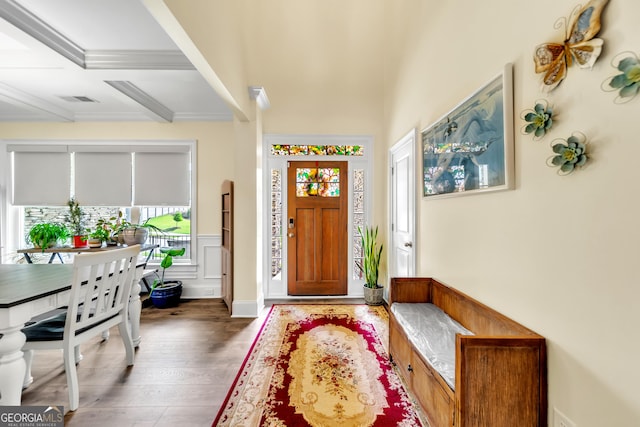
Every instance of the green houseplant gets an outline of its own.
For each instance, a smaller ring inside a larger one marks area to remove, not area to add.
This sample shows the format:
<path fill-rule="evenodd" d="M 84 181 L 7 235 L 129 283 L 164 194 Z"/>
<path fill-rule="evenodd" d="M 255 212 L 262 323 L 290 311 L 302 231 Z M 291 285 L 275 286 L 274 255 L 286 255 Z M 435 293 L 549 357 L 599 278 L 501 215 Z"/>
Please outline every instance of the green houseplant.
<path fill-rule="evenodd" d="M 178 305 L 182 292 L 182 281 L 165 281 L 165 271 L 173 265 L 173 257 L 178 256 L 184 256 L 186 248 L 182 248 L 161 248 L 159 251 L 165 255 L 160 264 L 162 270 L 160 278 L 155 280 L 151 286 L 149 298 L 155 307 L 160 308 L 172 307 Z"/>
<path fill-rule="evenodd" d="M 163 230 L 152 224 L 148 220 L 141 224 L 135 224 L 127 223 L 127 226 L 122 229 L 121 233 L 123 237 L 125 243 L 130 246 L 137 244 L 144 244 L 146 241 L 150 232 L 160 234 L 164 233 Z"/>
<path fill-rule="evenodd" d="M 97 221 L 97 226 L 103 228 L 107 233 L 107 239 L 103 240 L 106 241 L 108 245 L 116 245 L 119 243 L 124 243 L 124 239 L 121 239 L 121 232 L 131 225 L 127 220 L 123 218 L 123 214 L 122 211 L 119 211 L 117 216 L 113 216 L 107 219 L 101 218 Z"/>
<path fill-rule="evenodd" d="M 42 251 L 50 247 L 55 245 L 59 242 L 65 242 L 70 236 L 69 231 L 64 224 L 56 223 L 37 223 L 30 229 L 28 237 L 30 242 L 36 247 L 42 248 Z"/>
<path fill-rule="evenodd" d="M 75 248 L 86 247 L 87 245 L 85 219 L 86 215 L 75 198 L 72 197 L 67 204 L 69 208 L 69 214 L 68 219 L 70 231 L 73 237 L 73 244 Z"/>
<path fill-rule="evenodd" d="M 380 305 L 383 301 L 383 287 L 378 284 L 379 267 L 383 248 L 382 244 L 378 245 L 377 239 L 378 233 L 378 227 L 373 228 L 365 225 L 364 230 L 358 226 L 358 231 L 361 237 L 362 249 L 363 253 L 362 260 L 355 263 L 365 276 L 364 292 L 365 302 L 370 305 Z"/>
<path fill-rule="evenodd" d="M 89 233 L 87 241 L 90 248 L 98 248 L 102 246 L 102 244 L 110 239 L 110 234 L 107 228 L 102 224 L 98 223 L 92 232 L 90 228 L 85 230 Z"/>

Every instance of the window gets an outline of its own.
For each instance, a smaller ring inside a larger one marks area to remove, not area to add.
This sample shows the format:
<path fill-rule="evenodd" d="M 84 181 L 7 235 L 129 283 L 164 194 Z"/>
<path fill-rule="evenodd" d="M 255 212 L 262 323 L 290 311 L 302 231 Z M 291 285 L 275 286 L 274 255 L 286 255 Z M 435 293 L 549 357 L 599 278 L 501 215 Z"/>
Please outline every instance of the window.
<path fill-rule="evenodd" d="M 8 190 L 11 204 L 6 207 L 12 212 L 8 217 L 8 248 L 24 247 L 26 243 L 25 237 L 33 224 L 45 221 L 66 222 L 68 214 L 67 202 L 73 195 L 87 214 L 87 227 L 94 228 L 98 219 L 116 217 L 121 210 L 126 220 L 135 223 L 149 222 L 164 231 L 159 235 L 151 235 L 148 241 L 164 246 L 186 247 L 186 254 L 181 258 L 184 263 L 196 258 L 191 243 L 195 230 L 191 228 L 192 212 L 191 207 L 195 200 L 195 142 L 140 142 L 127 143 L 120 141 L 105 145 L 103 141 L 62 144 L 58 142 L 13 142 L 7 144 L 7 161 L 11 168 Z M 159 259 L 162 255 L 155 251 L 153 259 Z"/>
<path fill-rule="evenodd" d="M 298 168 L 296 171 L 296 197 L 340 197 L 340 168 Z"/>

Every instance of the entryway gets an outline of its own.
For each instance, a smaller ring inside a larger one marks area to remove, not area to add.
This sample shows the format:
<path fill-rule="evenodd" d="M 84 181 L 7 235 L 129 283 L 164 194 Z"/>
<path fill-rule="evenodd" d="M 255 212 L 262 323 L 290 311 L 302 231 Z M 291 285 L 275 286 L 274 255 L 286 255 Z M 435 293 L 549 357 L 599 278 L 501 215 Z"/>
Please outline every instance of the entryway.
<path fill-rule="evenodd" d="M 364 278 L 356 265 L 363 255 L 357 228 L 371 223 L 374 188 L 372 167 L 373 163 L 373 140 L 371 136 L 347 135 L 264 135 L 264 212 L 263 235 L 264 267 L 263 295 L 267 301 L 322 297 L 330 299 L 347 298 L 362 298 Z"/>

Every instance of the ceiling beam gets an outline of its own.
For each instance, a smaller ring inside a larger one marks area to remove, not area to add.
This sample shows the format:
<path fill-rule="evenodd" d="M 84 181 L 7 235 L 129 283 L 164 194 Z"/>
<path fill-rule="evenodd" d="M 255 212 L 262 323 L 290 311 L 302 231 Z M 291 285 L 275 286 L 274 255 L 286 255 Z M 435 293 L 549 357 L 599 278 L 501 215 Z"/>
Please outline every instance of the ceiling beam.
<path fill-rule="evenodd" d="M 85 59 L 86 69 L 100 69 L 104 70 L 127 69 L 154 70 L 195 70 L 195 68 L 182 52 L 175 50 L 155 50 L 151 51 L 143 50 L 89 50 L 85 52 Z"/>
<path fill-rule="evenodd" d="M 125 81 L 105 80 L 105 82 L 112 87 L 136 102 L 150 112 L 158 120 L 164 122 L 173 122 L 174 112 L 129 81 Z"/>
<path fill-rule="evenodd" d="M 233 112 L 235 116 L 239 120 L 244 122 L 249 121 L 248 117 L 212 67 L 194 43 L 163 0 L 142 0 L 144 4 L 152 15 L 173 41 L 191 62 L 213 89 L 223 100 Z"/>
<path fill-rule="evenodd" d="M 13 0 L 0 0 L 0 16 L 7 21 L 27 34 L 34 38 L 80 67 L 85 68 L 85 57 L 83 49 L 65 36 L 54 29 L 45 22 Z"/>
<path fill-rule="evenodd" d="M 15 106 L 40 114 L 44 114 L 56 119 L 57 121 L 74 122 L 75 118 L 73 113 L 69 111 L 47 102 L 35 96 L 31 95 L 4 83 L 0 82 L 0 100 Z"/>

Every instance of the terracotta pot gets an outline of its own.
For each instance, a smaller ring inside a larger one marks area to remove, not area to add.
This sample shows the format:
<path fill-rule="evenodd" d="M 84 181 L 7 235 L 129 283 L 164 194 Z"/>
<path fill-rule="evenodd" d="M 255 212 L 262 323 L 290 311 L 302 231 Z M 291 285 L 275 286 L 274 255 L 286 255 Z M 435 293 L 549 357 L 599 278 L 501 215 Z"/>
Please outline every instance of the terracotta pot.
<path fill-rule="evenodd" d="M 88 243 L 87 242 L 87 236 L 83 235 L 77 235 L 73 236 L 73 242 L 74 248 L 82 248 L 87 247 Z"/>

